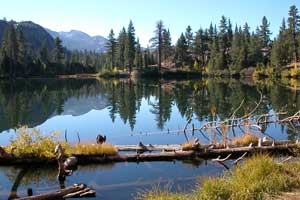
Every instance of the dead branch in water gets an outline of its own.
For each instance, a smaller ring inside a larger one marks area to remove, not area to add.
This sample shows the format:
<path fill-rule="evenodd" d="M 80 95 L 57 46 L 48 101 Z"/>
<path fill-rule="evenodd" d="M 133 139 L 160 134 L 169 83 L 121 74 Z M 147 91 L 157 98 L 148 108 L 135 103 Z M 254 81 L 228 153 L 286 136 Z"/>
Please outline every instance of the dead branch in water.
<path fill-rule="evenodd" d="M 228 155 L 228 156 L 222 159 L 221 160 L 221 156 L 217 156 L 219 157 L 215 159 L 212 159 L 213 162 L 216 162 L 220 164 L 226 168 L 227 170 L 231 169 L 227 166 L 229 165 L 224 164 L 226 163 L 223 163 L 231 157 L 231 154 Z"/>
<path fill-rule="evenodd" d="M 73 186 L 57 191 L 49 192 L 41 194 L 28 197 L 20 198 L 18 199 L 21 200 L 32 200 L 51 199 L 64 199 L 68 198 L 85 197 L 94 197 L 96 196 L 96 192 L 85 185 L 83 184 L 74 184 Z"/>
<path fill-rule="evenodd" d="M 243 159 L 248 153 L 249 152 L 245 152 L 243 155 L 236 159 L 233 163 L 235 165 L 237 165 L 239 161 L 243 160 Z"/>

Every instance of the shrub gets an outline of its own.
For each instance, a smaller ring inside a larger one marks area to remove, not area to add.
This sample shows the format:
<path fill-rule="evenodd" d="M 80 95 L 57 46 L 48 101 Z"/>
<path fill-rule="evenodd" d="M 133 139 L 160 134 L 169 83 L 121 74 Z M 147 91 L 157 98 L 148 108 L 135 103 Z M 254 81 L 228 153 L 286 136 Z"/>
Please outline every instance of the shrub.
<path fill-rule="evenodd" d="M 49 135 L 43 135 L 39 130 L 35 129 L 29 129 L 26 127 L 22 127 L 16 130 L 16 138 L 11 140 L 11 142 L 5 149 L 9 152 L 13 152 L 14 156 L 19 157 L 28 157 L 47 158 L 51 158 L 55 157 L 54 152 L 55 147 L 58 142 L 54 139 L 61 133 L 59 132 L 55 132 Z"/>

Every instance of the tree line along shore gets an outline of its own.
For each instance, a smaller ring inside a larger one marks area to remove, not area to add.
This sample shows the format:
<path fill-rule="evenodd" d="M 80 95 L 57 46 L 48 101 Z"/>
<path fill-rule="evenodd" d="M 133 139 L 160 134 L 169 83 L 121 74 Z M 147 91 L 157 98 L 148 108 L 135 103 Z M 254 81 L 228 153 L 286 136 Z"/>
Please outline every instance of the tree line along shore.
<path fill-rule="evenodd" d="M 300 73 L 299 67 L 300 43 L 300 15 L 296 6 L 292 5 L 289 10 L 287 19 L 283 18 L 279 32 L 274 39 L 271 38 L 270 23 L 264 15 L 260 25 L 255 28 L 250 28 L 247 22 L 243 25 L 232 24 L 230 18 L 222 16 L 218 25 L 211 23 L 208 28 L 202 28 L 193 31 L 192 27 L 188 26 L 178 39 L 174 46 L 172 42 L 171 33 L 162 20 L 157 21 L 153 37 L 149 41 L 152 45 L 145 48 L 141 46 L 132 21 L 130 21 L 127 29 L 123 27 L 117 37 L 112 29 L 109 33 L 106 52 L 101 53 L 86 51 L 71 51 L 63 47 L 60 38 L 54 38 L 54 47 L 49 47 L 45 41 L 41 46 L 34 48 L 29 44 L 21 30 L 20 31 L 12 20 L 4 31 L 0 51 L 0 77 L 18 77 L 49 76 L 83 74 L 97 74 L 103 76 L 127 77 L 133 73 L 148 76 L 159 75 L 172 76 L 184 75 L 233 76 L 276 77 L 280 76 L 289 77 L 298 77 Z"/>

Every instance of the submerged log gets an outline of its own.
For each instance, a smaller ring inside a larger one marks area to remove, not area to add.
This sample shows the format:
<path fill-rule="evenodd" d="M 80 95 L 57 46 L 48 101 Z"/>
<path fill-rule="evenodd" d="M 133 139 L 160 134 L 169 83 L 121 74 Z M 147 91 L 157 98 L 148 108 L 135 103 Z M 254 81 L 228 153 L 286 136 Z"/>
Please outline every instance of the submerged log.
<path fill-rule="evenodd" d="M 72 186 L 67 188 L 56 191 L 49 192 L 41 194 L 28 197 L 20 198 L 17 200 L 33 200 L 52 199 L 63 199 L 67 198 L 84 197 L 95 197 L 96 193 L 95 191 L 87 187 L 86 185 L 82 184 L 76 184 Z"/>

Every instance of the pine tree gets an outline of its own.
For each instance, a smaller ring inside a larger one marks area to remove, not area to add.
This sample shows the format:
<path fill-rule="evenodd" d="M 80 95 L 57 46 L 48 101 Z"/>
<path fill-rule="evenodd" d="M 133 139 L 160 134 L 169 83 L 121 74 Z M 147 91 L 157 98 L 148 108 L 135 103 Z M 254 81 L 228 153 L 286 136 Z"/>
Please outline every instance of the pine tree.
<path fill-rule="evenodd" d="M 160 72 L 161 70 L 162 53 L 163 43 L 163 35 L 164 25 L 162 20 L 159 20 L 156 24 L 156 28 L 154 32 L 154 37 L 150 39 L 151 44 L 152 42 L 152 47 L 153 47 L 157 48 L 158 60 L 158 68 Z"/>
<path fill-rule="evenodd" d="M 210 47 L 210 57 L 209 61 L 208 66 L 209 71 L 212 72 L 219 69 L 220 66 L 218 64 L 218 60 L 217 60 L 219 56 L 219 44 L 218 39 L 216 36 L 213 40 L 212 45 Z"/>
<path fill-rule="evenodd" d="M 171 56 L 172 52 L 172 42 L 171 35 L 169 29 L 164 29 L 163 32 L 163 36 L 162 51 L 163 59 L 165 60 L 169 57 Z"/>
<path fill-rule="evenodd" d="M 135 59 L 134 63 L 137 69 L 141 70 L 143 61 L 142 54 L 141 46 L 139 40 L 139 38 L 137 38 L 136 44 L 136 48 Z"/>
<path fill-rule="evenodd" d="M 262 63 L 263 62 L 263 58 L 261 50 L 262 48 L 262 44 L 260 39 L 259 30 L 257 27 L 256 32 L 255 34 L 254 31 L 251 35 L 249 47 L 249 66 L 253 66 L 254 67 L 258 64 Z"/>
<path fill-rule="evenodd" d="M 188 45 L 185 37 L 183 33 L 182 33 L 176 44 L 176 57 L 179 64 L 183 67 L 185 64 L 187 60 L 188 54 Z"/>
<path fill-rule="evenodd" d="M 123 27 L 119 34 L 117 41 L 117 50 L 116 55 L 117 53 L 117 61 L 119 68 L 123 69 L 124 71 L 125 67 L 125 56 L 126 42 L 127 40 L 126 39 L 127 37 L 125 28 Z"/>
<path fill-rule="evenodd" d="M 46 43 L 45 39 L 42 43 L 41 47 L 39 51 L 39 55 L 42 62 L 42 63 L 47 64 L 49 61 L 49 53 Z M 74 51 L 72 55 L 76 55 L 76 51 L 75 53 Z"/>
<path fill-rule="evenodd" d="M 259 34 L 260 40 L 262 44 L 262 45 L 264 48 L 268 48 L 270 44 L 270 37 L 271 33 L 269 28 L 270 26 L 270 24 L 265 16 L 264 16 L 262 20 L 262 24 L 260 25 L 260 29 Z"/>
<path fill-rule="evenodd" d="M 143 58 L 142 64 L 143 62 L 143 67 L 146 68 L 147 68 L 149 64 L 148 61 L 149 60 L 147 51 L 149 50 L 145 50 L 144 52 L 143 50 L 142 56 L 143 56 L 142 60 Z"/>
<path fill-rule="evenodd" d="M 286 29 L 286 26 L 285 19 L 283 18 L 278 37 L 273 41 L 272 49 L 271 50 L 271 59 L 270 57 L 271 64 L 272 66 L 279 67 L 286 66 L 292 59 L 292 54 L 290 50 L 292 45 L 291 43 L 292 41 L 288 39 L 289 35 Z"/>
<path fill-rule="evenodd" d="M 5 30 L 2 42 L 1 50 L 2 64 L 4 67 L 3 72 L 4 70 L 6 74 L 7 72 L 11 78 L 17 77 L 16 76 L 16 70 L 18 54 L 18 46 L 16 32 L 14 26 L 10 24 Z M 6 66 L 5 65 L 9 65 L 9 69 L 7 70 Z"/>
<path fill-rule="evenodd" d="M 233 38 L 232 46 L 229 52 L 231 56 L 232 60 L 232 62 L 230 65 L 230 70 L 235 73 L 240 71 L 242 68 L 247 67 L 247 47 L 244 35 L 244 33 L 241 28 L 242 27 L 238 28 L 236 26 L 235 31 Z"/>
<path fill-rule="evenodd" d="M 298 59 L 298 54 L 297 50 L 299 43 L 298 45 L 297 36 L 298 32 L 299 34 L 300 26 L 300 17 L 298 13 L 298 10 L 295 5 L 292 5 L 290 8 L 289 12 L 288 25 L 288 29 L 291 36 L 292 46 L 293 50 L 293 58 L 295 63 Z"/>
<path fill-rule="evenodd" d="M 190 52 L 192 52 L 193 35 L 192 29 L 189 24 L 188 27 L 186 29 L 185 36 L 187 44 L 188 50 Z"/>
<path fill-rule="evenodd" d="M 228 46 L 230 47 L 232 43 L 233 37 L 233 33 L 231 21 L 229 18 L 228 20 L 227 34 L 228 36 Z"/>
<path fill-rule="evenodd" d="M 219 49 L 220 51 L 218 55 L 217 56 L 217 63 L 216 65 L 217 69 L 226 69 L 228 64 L 228 51 L 229 47 L 228 32 L 227 20 L 225 16 L 222 16 L 220 23 L 219 30 L 220 28 L 219 37 Z"/>
<path fill-rule="evenodd" d="M 60 64 L 62 64 L 64 56 L 64 50 L 62 46 L 62 42 L 60 38 L 58 37 L 56 37 L 54 41 L 55 45 L 55 48 L 53 50 L 53 54 L 54 62 Z"/>
<path fill-rule="evenodd" d="M 125 56 L 126 62 L 124 62 L 128 65 L 129 71 L 130 75 L 131 74 L 133 65 L 134 64 L 135 50 L 135 30 L 132 21 L 130 20 L 127 31 L 126 39 L 125 52 Z"/>
<path fill-rule="evenodd" d="M 205 59 L 205 53 L 208 47 L 207 46 L 207 39 L 204 32 L 202 28 L 200 28 L 196 33 L 193 45 L 193 51 L 195 55 L 197 55 L 198 60 L 200 60 L 201 66 L 204 66 L 206 62 Z"/>
<path fill-rule="evenodd" d="M 17 59 L 18 63 L 22 68 L 23 73 L 28 73 L 27 68 L 27 48 L 26 41 L 22 32 L 20 30 L 17 35 L 17 40 L 18 52 Z"/>
<path fill-rule="evenodd" d="M 110 33 L 109 33 L 107 45 L 109 55 L 110 55 L 111 64 L 111 68 L 112 70 L 115 66 L 115 62 L 116 46 L 116 40 L 114 36 L 115 36 L 114 31 L 113 33 L 113 29 L 111 29 Z"/>

